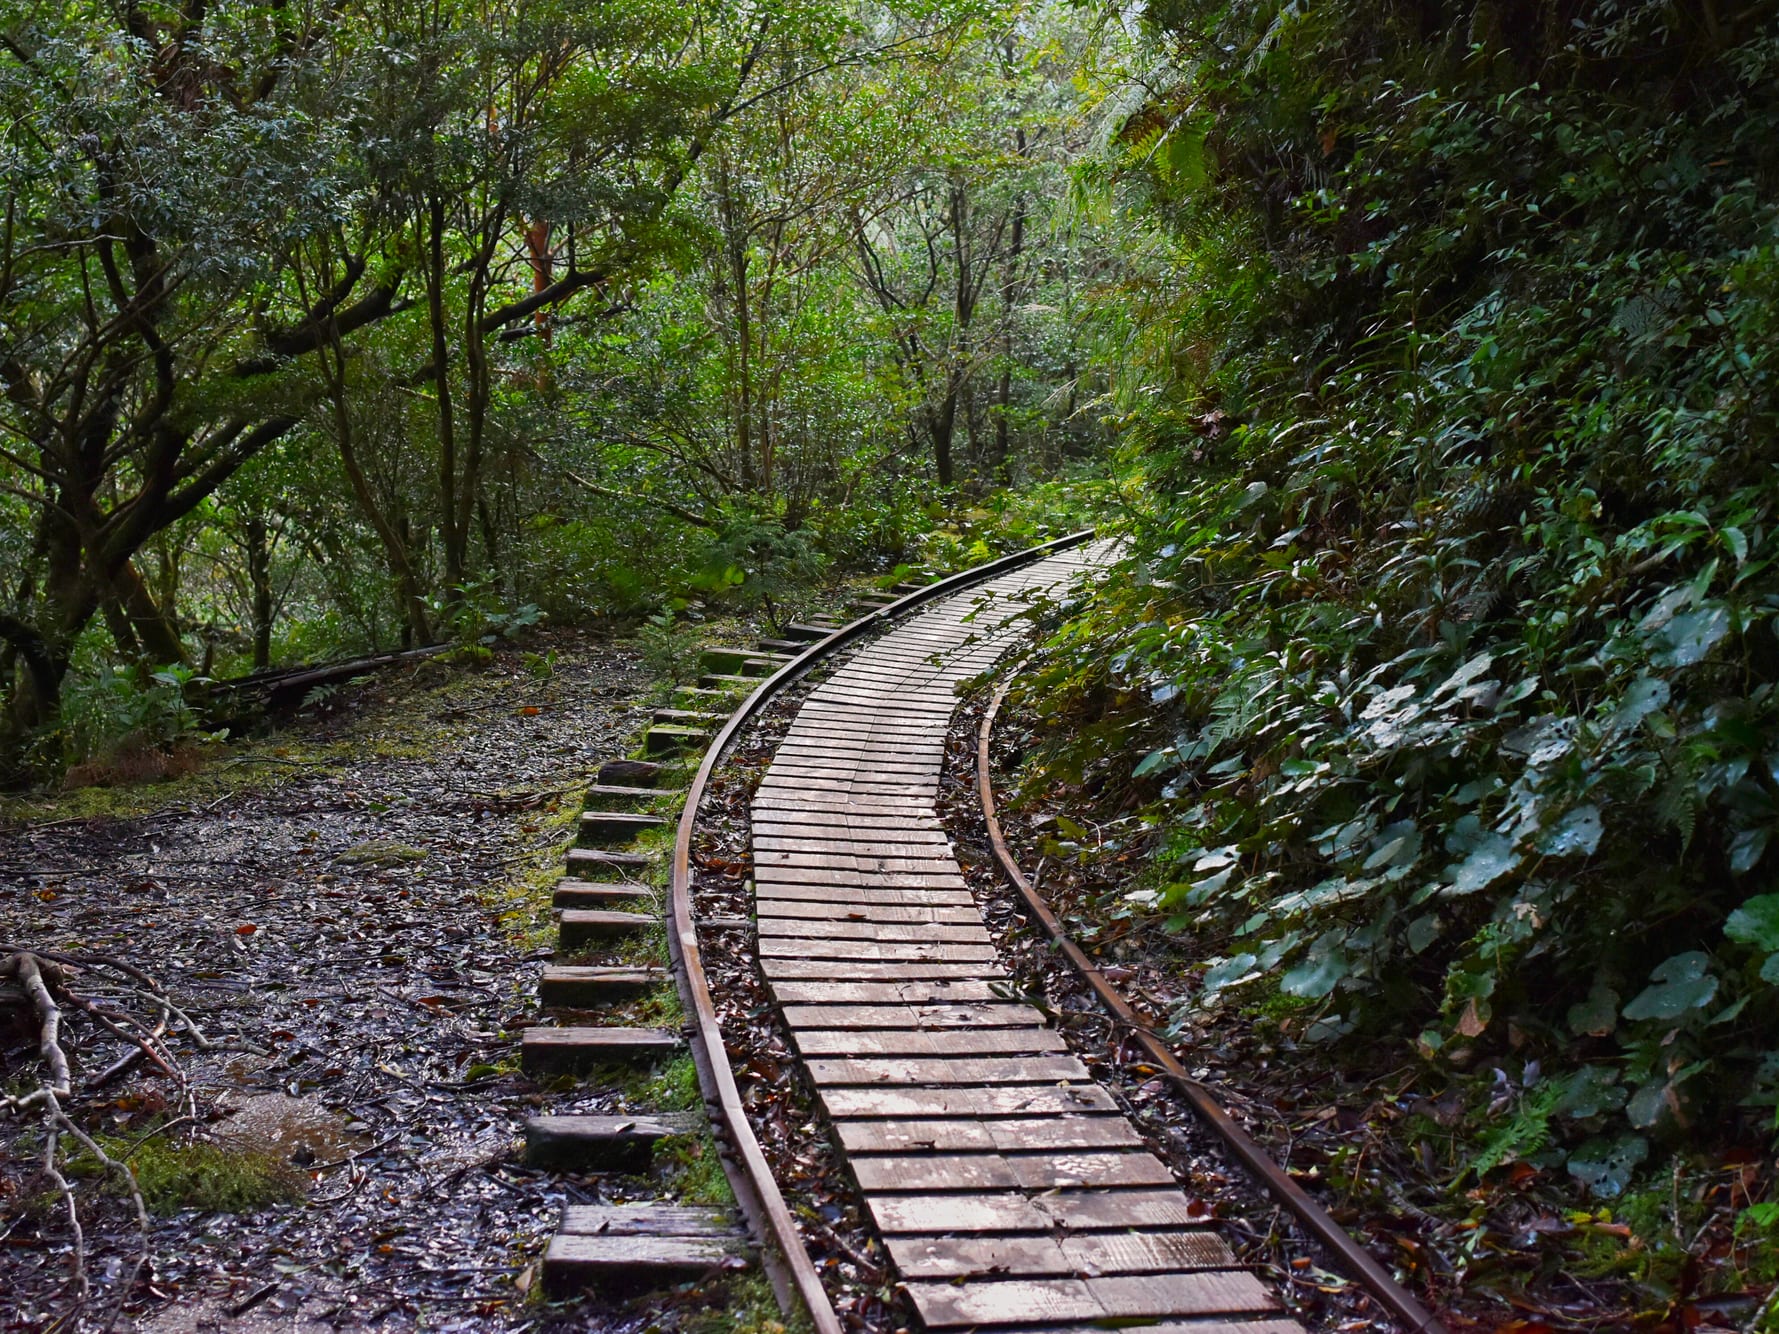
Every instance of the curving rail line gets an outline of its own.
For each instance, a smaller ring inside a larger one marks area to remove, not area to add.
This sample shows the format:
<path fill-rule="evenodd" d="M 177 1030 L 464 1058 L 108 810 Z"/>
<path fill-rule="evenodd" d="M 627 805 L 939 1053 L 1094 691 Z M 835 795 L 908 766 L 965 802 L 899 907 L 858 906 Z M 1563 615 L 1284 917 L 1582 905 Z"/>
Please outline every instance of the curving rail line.
<path fill-rule="evenodd" d="M 993 947 L 932 809 L 956 684 L 991 666 L 1012 646 L 1021 600 L 1069 580 L 1096 559 L 1083 532 L 930 585 L 817 641 L 766 679 L 714 737 L 688 790 L 673 853 L 669 939 L 703 1094 L 718 1124 L 724 1164 L 783 1306 L 805 1308 L 818 1334 L 839 1334 L 840 1324 L 746 1117 L 725 1051 L 699 949 L 691 896 L 691 842 L 705 791 L 731 740 L 785 687 L 853 642 L 894 622 L 896 627 L 809 694 L 753 801 L 756 898 L 761 965 L 915 1307 L 930 1328 L 1083 1328 L 1110 1320 L 1194 1331 L 1295 1334 L 1271 1293 L 1246 1271 L 1036 1009 L 1009 997 Z M 1437 1331 L 1432 1319 L 1253 1144 L 1163 1048 L 1151 1054 L 1238 1155 L 1382 1303 L 1414 1330 Z M 1025 884 L 1038 914 L 1076 964 L 1094 972 Z M 905 612 L 968 589 L 980 591 L 905 620 Z M 1114 992 L 1101 997 L 1125 1023 L 1145 1032 Z M 992 841 L 1018 886 L 1018 872 L 992 824 Z"/>

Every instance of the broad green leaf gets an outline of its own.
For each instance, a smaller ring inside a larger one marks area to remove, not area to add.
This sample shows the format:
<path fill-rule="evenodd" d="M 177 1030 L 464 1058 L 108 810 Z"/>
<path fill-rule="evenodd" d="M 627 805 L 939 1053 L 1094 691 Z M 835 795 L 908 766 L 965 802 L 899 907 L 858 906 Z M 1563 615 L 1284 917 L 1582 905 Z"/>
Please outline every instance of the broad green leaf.
<path fill-rule="evenodd" d="M 1750 898 L 1728 916 L 1723 930 L 1730 939 L 1771 952 L 1779 951 L 1779 894 L 1766 894 Z"/>
<path fill-rule="evenodd" d="M 1693 665 L 1703 659 L 1710 649 L 1729 633 L 1730 621 L 1728 609 L 1722 603 L 1710 603 L 1675 616 L 1658 630 L 1651 640 L 1651 661 L 1659 666 L 1682 667 Z"/>
<path fill-rule="evenodd" d="M 1752 869 L 1761 859 L 1769 840 L 1769 830 L 1764 828 L 1738 830 L 1732 837 L 1729 844 L 1729 868 L 1732 874 L 1741 875 Z"/>
<path fill-rule="evenodd" d="M 1614 1198 L 1621 1194 L 1629 1184 L 1636 1169 L 1648 1156 L 1649 1148 L 1647 1141 L 1640 1136 L 1626 1136 L 1616 1140 L 1594 1139 L 1584 1144 L 1571 1155 L 1567 1166 L 1569 1173 L 1598 1198 Z"/>
<path fill-rule="evenodd" d="M 1602 834 L 1602 822 L 1598 807 L 1590 804 L 1573 809 L 1540 839 L 1538 850 L 1547 856 L 1588 856 L 1596 850 Z"/>
<path fill-rule="evenodd" d="M 1476 892 L 1489 886 L 1519 865 L 1520 857 L 1506 837 L 1492 831 L 1484 834 L 1466 858 L 1447 870 L 1452 880 L 1452 892 L 1460 895 Z"/>
<path fill-rule="evenodd" d="M 1624 1007 L 1624 1017 L 1633 1020 L 1653 1019 L 1668 1021 L 1708 1004 L 1717 992 L 1718 980 L 1708 974 L 1709 956 L 1698 950 L 1674 956 L 1660 964 L 1651 974 L 1652 984 Z"/>
<path fill-rule="evenodd" d="M 1230 986 L 1249 980 L 1260 975 L 1256 970 L 1257 956 L 1251 953 L 1240 953 L 1215 964 L 1205 972 L 1202 983 L 1206 996 L 1213 995 Z"/>
<path fill-rule="evenodd" d="M 1619 1000 L 1618 993 L 1610 987 L 1596 982 L 1586 1000 L 1570 1007 L 1566 1016 L 1569 1029 L 1579 1036 L 1607 1036 L 1616 1028 Z"/>

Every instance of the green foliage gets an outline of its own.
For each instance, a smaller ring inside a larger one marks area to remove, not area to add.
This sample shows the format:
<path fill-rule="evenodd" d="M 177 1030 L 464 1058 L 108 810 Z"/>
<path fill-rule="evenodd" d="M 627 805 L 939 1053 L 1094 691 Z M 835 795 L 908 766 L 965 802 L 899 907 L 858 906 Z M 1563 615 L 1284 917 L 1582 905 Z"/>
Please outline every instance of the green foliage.
<path fill-rule="evenodd" d="M 1093 724 L 1083 735 L 1145 806 L 1157 840 L 1157 908 L 1227 944 L 1207 979 L 1206 1000 L 1271 985 L 1321 1006 L 1312 1035 L 1393 1033 L 1431 1060 L 1462 1066 L 1514 1039 L 1610 1076 L 1611 1096 L 1555 1118 L 1575 1176 L 1600 1193 L 1619 1191 L 1657 1140 L 1710 1117 L 1772 1106 L 1779 982 L 1768 835 L 1779 815 L 1779 542 L 1770 443 L 1779 429 L 1778 38 L 1752 13 L 1707 35 L 1654 3 L 1582 5 L 1572 34 L 1486 34 L 1491 5 L 1440 24 L 1367 4 L 1207 6 L 1188 1 L 1149 8 L 1164 38 L 1209 53 L 1131 113 L 1082 187 L 1142 232 L 1109 324 L 1128 331 L 1110 397 L 1147 494 L 1128 524 L 1131 554 L 1085 619 L 1065 630 L 1034 696 Z M 1536 1140 L 1534 1117 L 1484 1154 Z"/>

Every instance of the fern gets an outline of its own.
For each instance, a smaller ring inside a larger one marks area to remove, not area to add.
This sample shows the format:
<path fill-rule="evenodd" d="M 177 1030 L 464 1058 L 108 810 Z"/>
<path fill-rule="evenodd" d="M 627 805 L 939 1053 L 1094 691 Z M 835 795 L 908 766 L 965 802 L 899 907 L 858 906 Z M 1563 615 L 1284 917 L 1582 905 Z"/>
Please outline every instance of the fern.
<path fill-rule="evenodd" d="M 1507 1161 L 1523 1158 L 1540 1150 L 1550 1141 L 1549 1122 L 1562 1097 L 1563 1085 L 1552 1079 L 1536 1092 L 1522 1098 L 1518 1109 L 1507 1123 L 1483 1137 L 1480 1152 L 1467 1163 L 1457 1182 L 1473 1172 L 1479 1181 Z"/>

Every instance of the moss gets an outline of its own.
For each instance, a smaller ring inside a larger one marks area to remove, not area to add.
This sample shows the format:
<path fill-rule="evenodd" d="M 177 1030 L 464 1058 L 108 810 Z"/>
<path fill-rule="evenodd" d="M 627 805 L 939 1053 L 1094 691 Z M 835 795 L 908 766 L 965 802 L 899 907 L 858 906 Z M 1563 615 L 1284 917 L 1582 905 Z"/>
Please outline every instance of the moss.
<path fill-rule="evenodd" d="M 659 1070 L 643 1091 L 642 1101 L 666 1111 L 685 1111 L 702 1109 L 703 1101 L 695 1063 L 690 1055 L 683 1055 L 675 1058 Z"/>
<path fill-rule="evenodd" d="M 131 1142 L 103 1136 L 97 1141 L 109 1157 L 129 1163 L 148 1209 L 164 1214 L 190 1208 L 204 1212 L 247 1212 L 273 1204 L 296 1202 L 304 1197 L 305 1177 L 282 1158 L 264 1151 L 232 1148 L 206 1142 L 174 1143 L 152 1138 L 131 1150 Z M 71 1158 L 67 1168 L 74 1176 L 104 1177 L 107 1190 L 123 1194 L 125 1186 L 92 1155 L 84 1152 Z"/>
<path fill-rule="evenodd" d="M 705 1131 L 695 1135 L 676 1135 L 657 1141 L 654 1150 L 654 1166 L 663 1173 L 665 1186 L 680 1202 L 691 1205 L 733 1206 L 735 1199 L 722 1166 L 719 1152 L 713 1138 Z"/>

